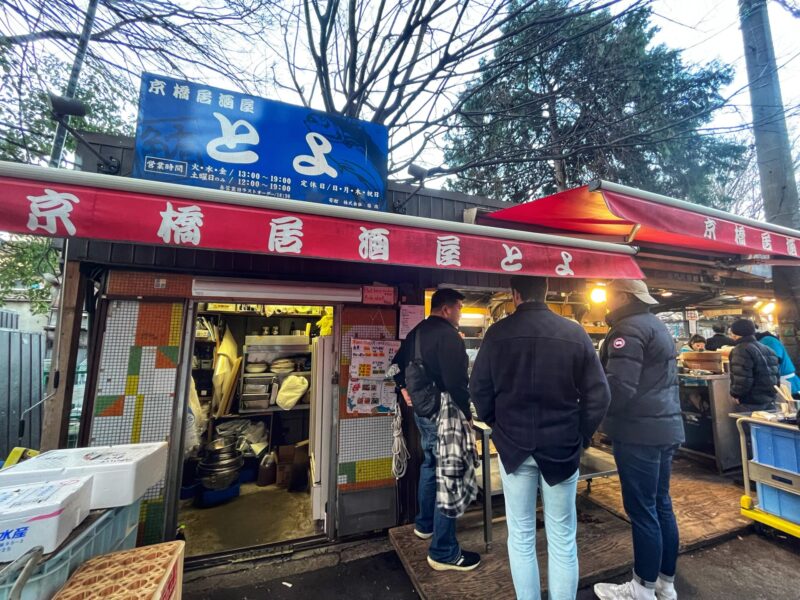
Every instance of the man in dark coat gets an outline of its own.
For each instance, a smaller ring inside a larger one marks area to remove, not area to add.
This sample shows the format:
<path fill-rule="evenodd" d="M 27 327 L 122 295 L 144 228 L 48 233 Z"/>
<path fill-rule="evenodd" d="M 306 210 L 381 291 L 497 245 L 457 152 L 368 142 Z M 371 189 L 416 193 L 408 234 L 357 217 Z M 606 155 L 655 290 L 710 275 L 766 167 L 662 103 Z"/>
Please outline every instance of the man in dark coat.
<path fill-rule="evenodd" d="M 608 285 L 608 323 L 611 328 L 602 347 L 601 356 L 611 391 L 611 403 L 602 428 L 612 441 L 619 475 L 624 506 L 632 525 L 634 568 L 632 580 L 621 585 L 598 583 L 593 590 L 600 600 L 653 600 L 676 600 L 674 584 L 679 543 L 679 535 L 669 492 L 672 460 L 675 450 L 685 440 L 680 405 L 675 347 L 668 329 L 649 309 L 658 303 L 649 293 L 645 282 L 618 280 Z"/>
<path fill-rule="evenodd" d="M 595 350 L 588 335 L 579 325 L 550 311 L 545 303 L 548 281 L 544 278 L 515 276 L 510 280 L 516 312 L 490 327 L 485 336 L 474 365 L 470 381 L 471 397 L 479 419 L 492 426 L 492 438 L 499 452 L 508 527 L 508 547 L 511 570 L 517 598 L 521 600 L 540 600 L 540 582 L 535 548 L 537 487 L 542 489 L 548 546 L 548 577 L 550 598 L 575 598 L 578 584 L 578 566 L 576 537 L 577 515 L 575 498 L 581 449 L 588 445 L 604 414 L 610 400 L 608 386 Z"/>
<path fill-rule="evenodd" d="M 730 376 L 731 380 L 730 395 L 737 400 L 743 410 L 751 411 L 772 409 L 777 395 L 774 386 L 780 385 L 779 365 L 780 361 L 774 351 L 756 339 L 756 327 L 750 319 L 739 319 L 732 324 L 731 331 L 736 343 L 730 354 Z"/>
<path fill-rule="evenodd" d="M 431 301 L 431 314 L 409 333 L 393 360 L 399 370 L 394 378 L 406 403 L 411 407 L 411 399 L 406 386 L 405 371 L 409 363 L 415 359 L 415 341 L 419 335 L 421 358 L 427 374 L 440 392 L 449 394 L 456 406 L 467 418 L 471 419 L 468 385 L 468 368 L 469 362 L 464 342 L 458 332 L 464 296 L 454 289 L 439 289 L 433 295 Z M 424 457 L 420 470 L 418 489 L 419 512 L 416 517 L 414 533 L 418 538 L 431 541 L 428 553 L 428 564 L 435 570 L 442 571 L 446 570 L 467 571 L 475 569 L 480 563 L 480 554 L 461 549 L 457 540 L 455 519 L 447 516 L 436 506 L 436 479 L 438 435 L 436 414 L 432 417 L 423 417 L 415 413 L 414 417 L 420 436 Z"/>
<path fill-rule="evenodd" d="M 734 340 L 726 335 L 727 328 L 724 323 L 716 323 L 712 326 L 714 333 L 714 335 L 706 341 L 706 345 L 705 349 L 708 351 L 716 351 L 725 346 L 732 346 L 736 343 Z"/>

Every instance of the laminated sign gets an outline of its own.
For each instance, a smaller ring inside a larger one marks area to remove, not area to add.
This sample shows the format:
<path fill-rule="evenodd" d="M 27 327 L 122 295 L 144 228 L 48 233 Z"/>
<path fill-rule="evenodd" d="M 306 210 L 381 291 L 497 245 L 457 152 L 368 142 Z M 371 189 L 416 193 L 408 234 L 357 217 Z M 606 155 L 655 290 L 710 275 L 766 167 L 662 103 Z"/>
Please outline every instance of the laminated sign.
<path fill-rule="evenodd" d="M 359 378 L 384 379 L 392 360 L 399 349 L 401 342 L 392 340 L 364 340 L 353 338 L 351 342 L 351 355 L 350 378 Z"/>
<path fill-rule="evenodd" d="M 133 177 L 262 195 L 375 210 L 386 210 L 388 134 L 384 126 L 182 80 L 144 72 L 140 92 Z"/>
<path fill-rule="evenodd" d="M 387 373 L 392 360 L 399 349 L 401 342 L 392 340 L 373 340 L 351 339 L 351 353 L 350 376 L 347 393 L 347 412 L 351 414 L 387 414 L 394 411 L 396 404 L 396 393 L 394 381 L 387 378 Z"/>

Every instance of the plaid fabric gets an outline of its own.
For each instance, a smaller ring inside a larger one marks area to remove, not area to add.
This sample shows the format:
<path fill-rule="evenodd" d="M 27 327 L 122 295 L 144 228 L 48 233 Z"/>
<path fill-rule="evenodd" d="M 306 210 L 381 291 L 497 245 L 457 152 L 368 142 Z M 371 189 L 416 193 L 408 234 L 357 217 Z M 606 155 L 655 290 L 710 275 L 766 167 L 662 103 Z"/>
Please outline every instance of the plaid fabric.
<path fill-rule="evenodd" d="M 469 505 L 477 498 L 478 488 L 475 468 L 479 463 L 474 434 L 468 420 L 455 404 L 449 394 L 443 392 L 437 427 L 438 438 L 436 476 L 436 505 L 446 517 L 456 518 L 462 516 Z"/>

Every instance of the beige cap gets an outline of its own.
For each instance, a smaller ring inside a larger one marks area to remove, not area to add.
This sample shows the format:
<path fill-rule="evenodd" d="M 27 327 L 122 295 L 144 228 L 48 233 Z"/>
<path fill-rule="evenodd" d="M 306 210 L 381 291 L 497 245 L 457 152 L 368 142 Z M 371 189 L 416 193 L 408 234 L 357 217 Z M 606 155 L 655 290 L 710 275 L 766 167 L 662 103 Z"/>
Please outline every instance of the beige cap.
<path fill-rule="evenodd" d="M 654 305 L 659 303 L 654 297 L 650 295 L 647 285 L 642 280 L 614 280 L 608 285 L 608 289 L 613 291 L 629 293 L 644 303 Z"/>

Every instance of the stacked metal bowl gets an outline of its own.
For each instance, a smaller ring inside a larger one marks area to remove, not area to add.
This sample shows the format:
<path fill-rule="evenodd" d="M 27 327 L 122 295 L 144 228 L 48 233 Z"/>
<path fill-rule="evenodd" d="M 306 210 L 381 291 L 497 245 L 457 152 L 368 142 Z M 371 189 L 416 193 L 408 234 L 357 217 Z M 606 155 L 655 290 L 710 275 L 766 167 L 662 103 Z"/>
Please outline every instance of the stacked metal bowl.
<path fill-rule="evenodd" d="M 241 451 L 237 447 L 237 438 L 233 436 L 217 437 L 205 446 L 206 453 L 204 458 L 198 465 L 197 469 L 198 477 L 205 488 L 212 490 L 221 490 L 227 488 L 237 481 L 244 461 Z"/>

